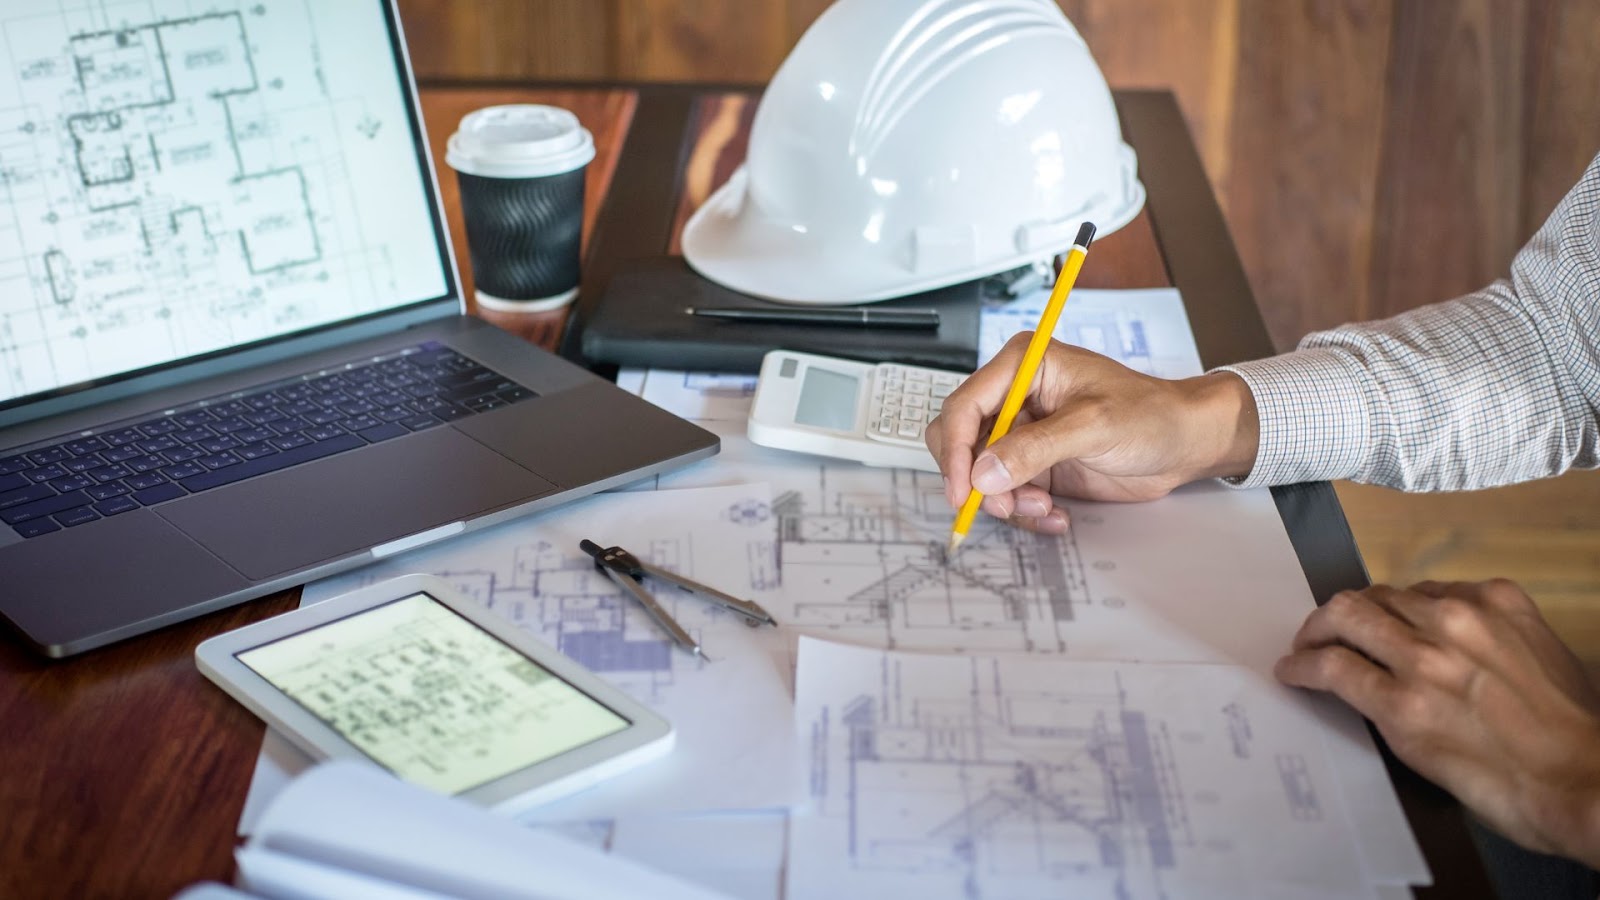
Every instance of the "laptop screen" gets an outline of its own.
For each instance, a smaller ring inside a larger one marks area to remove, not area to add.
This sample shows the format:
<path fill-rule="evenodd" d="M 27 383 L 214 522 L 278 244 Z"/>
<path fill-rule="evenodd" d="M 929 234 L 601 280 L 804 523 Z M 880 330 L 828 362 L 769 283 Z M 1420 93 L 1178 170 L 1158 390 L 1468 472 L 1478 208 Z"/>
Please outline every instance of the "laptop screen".
<path fill-rule="evenodd" d="M 420 135 L 386 0 L 207 0 L 157 0 L 128 4 L 5 0 L 0 16 L 0 407 L 445 297 L 451 292 L 447 250 L 436 220 Z"/>

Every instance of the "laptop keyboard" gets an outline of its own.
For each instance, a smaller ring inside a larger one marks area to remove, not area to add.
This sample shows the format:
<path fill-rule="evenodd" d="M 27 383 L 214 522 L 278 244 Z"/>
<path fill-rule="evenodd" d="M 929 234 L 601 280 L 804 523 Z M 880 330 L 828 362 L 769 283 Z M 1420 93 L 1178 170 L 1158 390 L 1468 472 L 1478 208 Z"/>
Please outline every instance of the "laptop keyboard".
<path fill-rule="evenodd" d="M 28 539 L 398 437 L 537 396 L 532 391 L 438 343 L 428 342 L 390 356 L 315 373 L 169 411 L 157 416 L 87 432 L 48 445 L 0 457 L 0 521 Z"/>

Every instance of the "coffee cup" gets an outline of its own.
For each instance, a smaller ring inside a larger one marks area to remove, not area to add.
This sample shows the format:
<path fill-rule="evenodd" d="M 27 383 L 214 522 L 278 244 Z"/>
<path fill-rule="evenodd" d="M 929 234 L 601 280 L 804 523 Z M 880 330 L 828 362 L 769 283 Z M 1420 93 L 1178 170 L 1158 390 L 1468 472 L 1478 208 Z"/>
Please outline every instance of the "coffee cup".
<path fill-rule="evenodd" d="M 580 273 L 585 168 L 594 155 L 593 137 L 569 110 L 543 105 L 507 105 L 483 108 L 467 114 L 447 143 L 446 161 L 457 173 L 466 227 L 477 305 L 491 310 L 528 312 L 555 309 L 570 303 L 577 295 Z"/>

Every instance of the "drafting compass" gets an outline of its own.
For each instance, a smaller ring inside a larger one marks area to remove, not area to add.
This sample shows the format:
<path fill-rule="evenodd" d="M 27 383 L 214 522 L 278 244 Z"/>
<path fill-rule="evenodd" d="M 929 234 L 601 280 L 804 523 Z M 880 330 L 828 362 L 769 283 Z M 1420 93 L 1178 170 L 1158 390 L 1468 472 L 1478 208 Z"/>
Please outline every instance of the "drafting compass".
<path fill-rule="evenodd" d="M 619 546 L 603 548 L 591 540 L 580 540 L 580 548 L 594 559 L 596 567 L 615 583 L 633 596 L 678 645 L 703 659 L 708 659 L 695 639 L 674 620 L 671 616 L 641 584 L 645 575 L 669 582 L 743 616 L 746 624 L 753 627 L 763 624 L 777 624 L 770 614 L 754 602 L 740 599 L 670 571 L 643 561 Z"/>

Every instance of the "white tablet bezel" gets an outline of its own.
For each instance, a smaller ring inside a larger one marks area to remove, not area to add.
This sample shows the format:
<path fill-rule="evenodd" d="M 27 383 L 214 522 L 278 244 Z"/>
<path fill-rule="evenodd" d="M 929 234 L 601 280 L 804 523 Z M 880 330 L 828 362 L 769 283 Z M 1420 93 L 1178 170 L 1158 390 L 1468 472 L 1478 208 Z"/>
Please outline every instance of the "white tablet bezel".
<path fill-rule="evenodd" d="M 629 723 L 624 729 L 454 795 L 500 812 L 513 813 L 569 794 L 671 751 L 674 735 L 670 723 L 579 664 L 459 593 L 450 583 L 433 575 L 415 574 L 391 579 L 203 641 L 195 650 L 196 664 L 203 674 L 297 746 L 318 759 L 354 759 L 385 768 L 342 735 L 237 658 L 238 654 L 418 593 L 425 594 L 585 694 Z"/>

